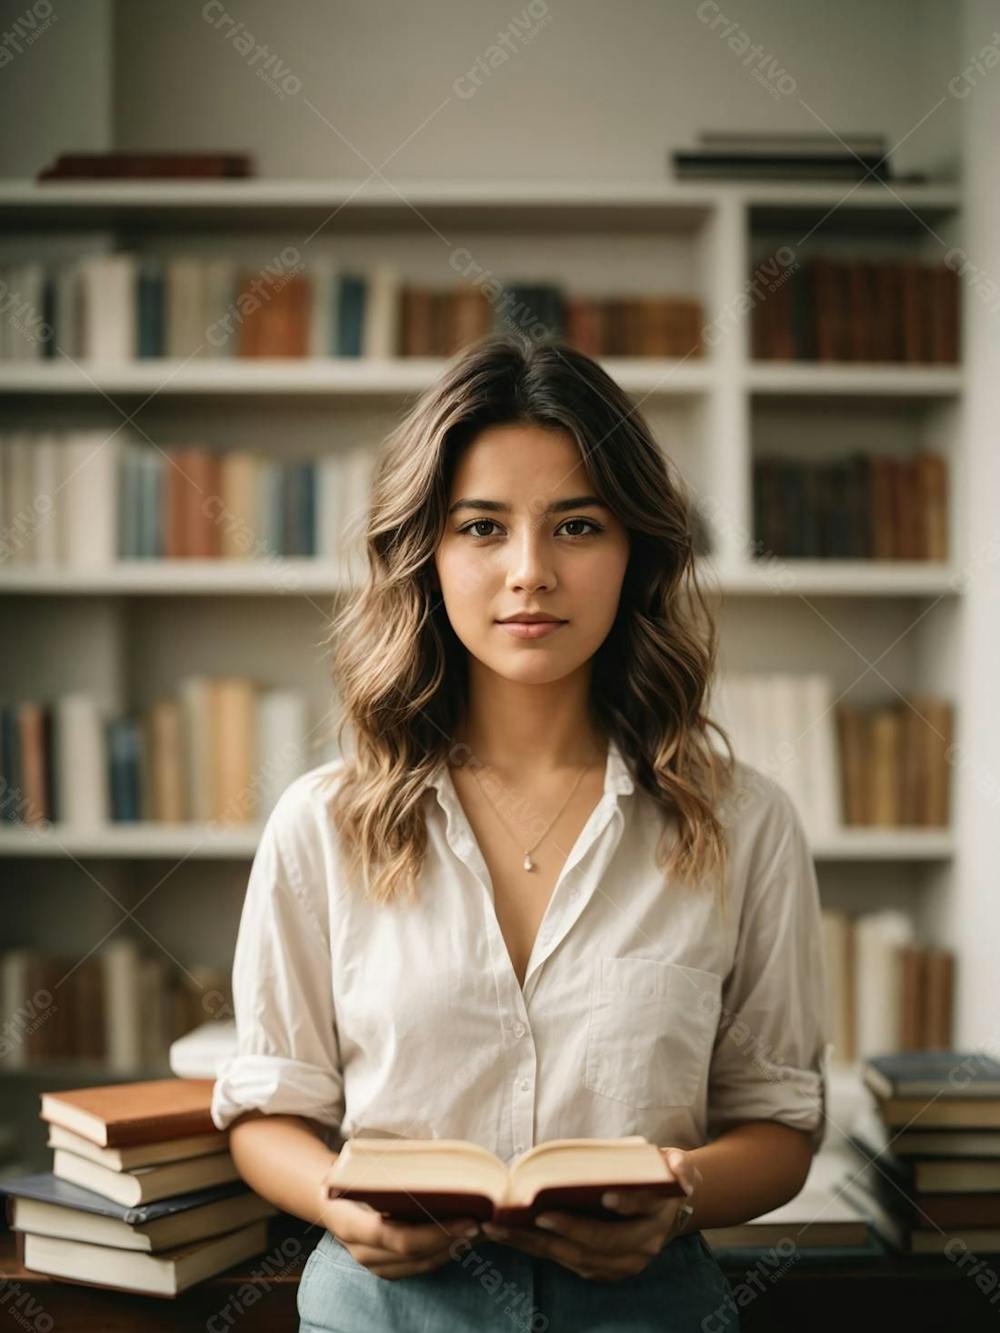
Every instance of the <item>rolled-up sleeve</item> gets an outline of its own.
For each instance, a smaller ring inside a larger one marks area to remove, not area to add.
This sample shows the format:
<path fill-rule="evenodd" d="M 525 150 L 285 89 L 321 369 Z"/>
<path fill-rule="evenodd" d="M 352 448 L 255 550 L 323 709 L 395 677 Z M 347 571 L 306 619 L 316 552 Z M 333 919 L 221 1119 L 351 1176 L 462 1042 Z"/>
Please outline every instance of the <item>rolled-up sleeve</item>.
<path fill-rule="evenodd" d="M 811 852 L 797 809 L 787 794 L 774 784 L 762 834 L 749 867 L 733 964 L 723 988 L 721 1016 L 709 1073 L 707 1127 L 713 1137 L 739 1123 L 752 1120 L 774 1120 L 809 1133 L 815 1150 L 823 1143 L 826 1125 L 827 1071 L 830 1052 L 823 939 L 818 888 Z"/>
<path fill-rule="evenodd" d="M 211 1118 L 220 1130 L 247 1110 L 307 1116 L 336 1129 L 343 1115 L 343 1087 L 334 1010 L 328 914 L 314 901 L 321 886 L 305 884 L 301 869 L 287 850 L 295 835 L 288 823 L 297 817 L 295 796 L 290 788 L 273 810 L 265 826 L 249 877 L 236 943 L 232 977 L 238 1051 L 219 1066 L 213 1091 Z"/>

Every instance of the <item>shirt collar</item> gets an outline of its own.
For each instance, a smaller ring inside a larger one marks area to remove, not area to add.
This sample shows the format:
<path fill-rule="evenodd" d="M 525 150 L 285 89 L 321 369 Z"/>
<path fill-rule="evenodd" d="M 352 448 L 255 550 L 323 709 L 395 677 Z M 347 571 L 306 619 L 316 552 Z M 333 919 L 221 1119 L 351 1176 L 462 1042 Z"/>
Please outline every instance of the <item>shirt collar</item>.
<path fill-rule="evenodd" d="M 635 784 L 621 750 L 613 737 L 609 737 L 603 789 L 605 797 L 608 793 L 621 794 L 628 794 L 634 791 Z M 446 808 L 454 792 L 446 760 L 442 759 L 427 780 L 427 787 L 436 790 L 440 804 Z"/>

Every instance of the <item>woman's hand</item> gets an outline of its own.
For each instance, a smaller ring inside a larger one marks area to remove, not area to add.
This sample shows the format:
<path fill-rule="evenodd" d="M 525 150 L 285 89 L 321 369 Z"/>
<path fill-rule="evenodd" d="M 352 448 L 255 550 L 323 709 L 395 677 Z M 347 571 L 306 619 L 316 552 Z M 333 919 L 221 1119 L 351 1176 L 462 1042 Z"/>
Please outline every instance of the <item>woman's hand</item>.
<path fill-rule="evenodd" d="M 320 1220 L 357 1261 L 378 1277 L 399 1278 L 432 1271 L 454 1256 L 453 1247 L 457 1238 L 479 1234 L 479 1224 L 471 1218 L 445 1224 L 432 1221 L 417 1224 L 400 1222 L 385 1218 L 369 1205 L 346 1199 L 331 1199 L 324 1203 Z"/>
<path fill-rule="evenodd" d="M 606 1206 L 612 1207 L 629 1220 L 612 1221 L 559 1212 L 544 1213 L 535 1219 L 535 1227 L 499 1228 L 488 1222 L 483 1224 L 484 1234 L 534 1255 L 555 1260 L 583 1277 L 604 1280 L 617 1280 L 640 1273 L 672 1237 L 679 1209 L 685 1202 L 692 1203 L 702 1175 L 682 1149 L 662 1148 L 661 1152 L 674 1177 L 684 1188 L 685 1196 L 665 1199 L 648 1191 L 626 1187 L 604 1196 Z M 546 1218 L 551 1218 L 552 1230 L 539 1229 Z"/>

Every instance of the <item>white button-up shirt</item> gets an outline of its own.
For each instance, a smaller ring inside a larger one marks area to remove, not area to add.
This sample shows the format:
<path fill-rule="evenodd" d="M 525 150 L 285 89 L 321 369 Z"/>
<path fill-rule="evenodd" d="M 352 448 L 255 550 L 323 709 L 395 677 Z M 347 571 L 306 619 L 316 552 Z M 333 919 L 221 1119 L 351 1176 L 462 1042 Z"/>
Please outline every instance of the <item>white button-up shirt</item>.
<path fill-rule="evenodd" d="M 664 822 L 657 806 L 634 781 L 617 745 L 609 742 L 602 797 L 569 851 L 532 948 L 521 990 L 495 913 L 490 874 L 444 761 L 431 777 L 424 797 L 428 837 L 418 901 L 378 906 L 347 886 L 328 802 L 343 759 L 315 768 L 287 788 L 268 820 L 252 867 L 236 946 L 233 981 L 239 1050 L 219 1068 L 211 1114 L 220 1130 L 247 1109 L 309 1116 L 328 1126 L 331 1149 L 356 1135 L 471 1139 L 509 1162 L 534 1144 L 554 1138 L 642 1135 L 655 1144 L 693 1148 L 743 1120 L 774 1120 L 808 1131 L 817 1147 L 823 1138 L 828 1046 L 823 942 L 815 871 L 801 822 L 790 797 L 770 778 L 740 763 L 738 785 L 718 811 L 727 825 L 731 860 L 724 904 L 715 889 L 664 878 L 653 857 Z"/>

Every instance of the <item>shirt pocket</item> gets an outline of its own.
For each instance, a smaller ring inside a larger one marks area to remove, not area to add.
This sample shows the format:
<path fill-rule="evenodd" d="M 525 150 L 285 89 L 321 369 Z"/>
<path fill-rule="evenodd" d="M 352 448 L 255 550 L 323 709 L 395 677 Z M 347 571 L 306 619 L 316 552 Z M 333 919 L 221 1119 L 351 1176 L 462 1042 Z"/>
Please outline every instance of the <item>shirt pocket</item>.
<path fill-rule="evenodd" d="M 693 1106 L 709 1065 L 721 1008 L 721 977 L 705 970 L 643 958 L 600 956 L 595 963 L 586 1048 L 584 1082 L 589 1091 L 636 1108 Z"/>

